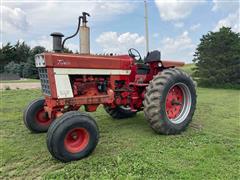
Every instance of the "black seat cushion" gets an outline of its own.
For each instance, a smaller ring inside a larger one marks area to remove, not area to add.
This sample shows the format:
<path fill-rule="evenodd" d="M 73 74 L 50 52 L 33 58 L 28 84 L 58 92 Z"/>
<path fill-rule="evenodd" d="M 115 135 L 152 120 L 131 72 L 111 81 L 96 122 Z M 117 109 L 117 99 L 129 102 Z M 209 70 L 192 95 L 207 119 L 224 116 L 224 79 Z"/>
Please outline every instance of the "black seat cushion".
<path fill-rule="evenodd" d="M 156 50 L 155 51 L 149 52 L 148 53 L 144 60 L 145 64 L 146 63 L 157 61 L 161 61 L 161 55 L 160 51 Z"/>

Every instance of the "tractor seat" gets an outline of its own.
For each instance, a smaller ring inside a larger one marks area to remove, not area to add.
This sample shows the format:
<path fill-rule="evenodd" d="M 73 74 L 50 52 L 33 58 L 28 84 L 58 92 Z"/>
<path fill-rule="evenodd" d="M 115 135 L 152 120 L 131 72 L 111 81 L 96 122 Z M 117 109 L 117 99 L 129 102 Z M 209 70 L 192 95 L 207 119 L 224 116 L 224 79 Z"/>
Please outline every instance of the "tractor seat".
<path fill-rule="evenodd" d="M 155 50 L 151 52 L 148 52 L 147 56 L 144 58 L 144 62 L 147 63 L 152 62 L 161 61 L 161 52 L 157 50 Z"/>
<path fill-rule="evenodd" d="M 144 63 L 138 63 L 137 66 L 137 74 L 148 74 L 150 70 L 150 68 L 148 64 L 148 63 L 152 62 L 161 61 L 161 55 L 160 51 L 156 50 L 151 52 L 148 52 L 147 56 L 144 59 Z"/>

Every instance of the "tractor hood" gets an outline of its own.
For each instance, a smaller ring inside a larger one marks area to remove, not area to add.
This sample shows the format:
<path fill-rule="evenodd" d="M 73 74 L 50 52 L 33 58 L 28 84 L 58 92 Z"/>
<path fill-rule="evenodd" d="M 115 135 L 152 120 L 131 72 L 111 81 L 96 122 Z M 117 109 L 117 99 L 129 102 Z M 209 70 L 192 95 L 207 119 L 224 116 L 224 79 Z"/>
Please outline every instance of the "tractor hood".
<path fill-rule="evenodd" d="M 86 55 L 73 54 L 63 53 L 43 53 L 35 56 L 35 61 L 36 67 L 43 67 L 64 68 L 77 68 L 98 69 L 117 69 L 130 70 L 133 63 L 133 59 L 130 56 L 126 55 L 112 56 Z"/>

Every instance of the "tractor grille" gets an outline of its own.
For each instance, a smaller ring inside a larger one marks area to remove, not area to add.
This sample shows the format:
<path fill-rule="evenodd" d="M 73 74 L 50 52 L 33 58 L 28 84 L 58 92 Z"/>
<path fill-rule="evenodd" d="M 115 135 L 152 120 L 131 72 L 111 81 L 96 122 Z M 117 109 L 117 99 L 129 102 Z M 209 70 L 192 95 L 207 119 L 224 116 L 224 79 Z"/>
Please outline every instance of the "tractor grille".
<path fill-rule="evenodd" d="M 41 85 L 43 94 L 50 96 L 51 96 L 51 94 L 49 82 L 47 71 L 47 69 L 45 68 L 38 68 L 39 77 L 41 81 Z"/>

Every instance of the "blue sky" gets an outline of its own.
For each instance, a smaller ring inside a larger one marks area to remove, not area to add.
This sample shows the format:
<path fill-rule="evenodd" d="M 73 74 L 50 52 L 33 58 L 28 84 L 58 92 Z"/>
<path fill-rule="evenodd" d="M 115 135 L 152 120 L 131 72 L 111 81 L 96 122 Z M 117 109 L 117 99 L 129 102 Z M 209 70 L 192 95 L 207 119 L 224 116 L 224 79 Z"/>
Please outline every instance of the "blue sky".
<path fill-rule="evenodd" d="M 128 48 L 133 47 L 140 50 L 143 56 L 145 55 L 145 48 L 144 7 L 143 0 L 135 1 L 105 1 L 90 1 L 92 0 L 84 1 L 63 1 L 20 1 L 9 1 L 1 1 L 1 43 L 4 44 L 8 42 L 14 43 L 18 40 L 23 41 L 32 46 L 41 45 L 51 50 L 51 39 L 49 35 L 52 32 L 58 31 L 68 36 L 75 32 L 78 17 L 82 11 L 90 12 L 89 25 L 91 28 L 91 53 L 109 53 L 111 52 L 121 54 L 127 53 Z M 220 1 L 216 0 L 208 1 L 185 1 L 171 0 L 167 1 L 159 0 L 148 0 L 149 32 L 149 40 L 150 50 L 159 49 L 162 53 L 162 58 L 170 60 L 181 60 L 189 63 L 193 58 L 193 54 L 200 38 L 209 31 L 217 31 L 222 25 L 230 27 L 236 32 L 239 32 L 239 1 Z M 79 48 L 77 37 L 72 40 L 67 42 L 67 46 L 74 51 Z"/>

